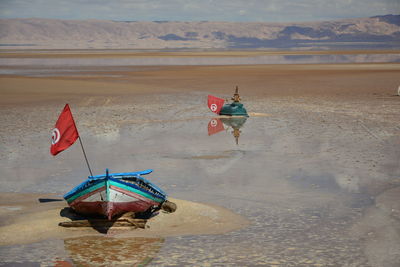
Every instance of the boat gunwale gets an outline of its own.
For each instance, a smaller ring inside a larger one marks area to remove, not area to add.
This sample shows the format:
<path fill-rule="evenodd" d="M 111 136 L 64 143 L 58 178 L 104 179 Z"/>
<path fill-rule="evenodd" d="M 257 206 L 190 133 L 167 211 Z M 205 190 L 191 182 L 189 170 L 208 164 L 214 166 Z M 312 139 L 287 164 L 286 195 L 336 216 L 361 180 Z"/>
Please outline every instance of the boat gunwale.
<path fill-rule="evenodd" d="M 89 178 L 71 190 L 71 191 L 64 195 L 64 199 L 69 203 L 73 202 L 75 199 L 85 194 L 80 195 L 79 194 L 84 191 L 100 183 L 102 183 L 108 180 L 121 184 L 139 191 L 145 194 L 148 194 L 150 197 L 156 199 L 153 201 L 162 203 L 167 197 L 167 195 L 160 192 L 154 188 L 152 183 L 141 180 L 143 182 L 153 189 L 155 192 L 159 193 L 159 195 L 151 192 L 133 183 L 126 182 L 121 179 L 117 179 L 109 177 L 107 178 L 100 179 L 96 179 L 94 180 Z M 75 195 L 79 195 L 80 196 L 78 196 L 71 200 Z M 144 197 L 149 198 L 148 196 L 144 195 Z M 93 184 L 88 185 L 90 184 L 88 183 L 93 182 Z M 159 201 L 156 200 L 161 200 Z"/>

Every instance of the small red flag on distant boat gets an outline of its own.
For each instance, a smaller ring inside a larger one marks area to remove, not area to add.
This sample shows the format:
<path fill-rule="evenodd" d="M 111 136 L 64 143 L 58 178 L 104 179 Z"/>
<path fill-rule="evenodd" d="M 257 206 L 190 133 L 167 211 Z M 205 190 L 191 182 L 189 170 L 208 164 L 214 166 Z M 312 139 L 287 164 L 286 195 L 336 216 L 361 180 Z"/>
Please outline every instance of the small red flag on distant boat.
<path fill-rule="evenodd" d="M 208 135 L 210 136 L 224 130 L 224 126 L 221 120 L 217 118 L 214 118 L 209 122 L 208 127 Z"/>
<path fill-rule="evenodd" d="M 210 95 L 208 95 L 208 106 L 213 113 L 219 114 L 219 113 L 222 108 L 224 103 L 224 99 L 220 98 Z"/>
<path fill-rule="evenodd" d="M 54 156 L 71 146 L 76 141 L 79 136 L 73 117 L 68 104 L 66 104 L 56 123 L 55 127 L 52 132 L 51 144 L 50 153 Z"/>

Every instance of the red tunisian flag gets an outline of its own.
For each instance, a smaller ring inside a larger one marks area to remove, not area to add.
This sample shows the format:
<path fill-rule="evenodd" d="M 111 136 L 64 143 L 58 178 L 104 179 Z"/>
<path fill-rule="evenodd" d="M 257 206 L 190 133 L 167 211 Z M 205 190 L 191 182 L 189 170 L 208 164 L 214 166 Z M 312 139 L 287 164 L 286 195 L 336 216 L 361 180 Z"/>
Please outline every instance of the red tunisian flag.
<path fill-rule="evenodd" d="M 224 130 L 224 126 L 221 120 L 217 118 L 215 118 L 211 120 L 208 125 L 208 135 L 210 136 Z"/>
<path fill-rule="evenodd" d="M 220 98 L 210 95 L 208 95 L 208 106 L 213 113 L 219 114 L 220 111 L 223 106 L 224 102 L 224 99 Z"/>
<path fill-rule="evenodd" d="M 73 117 L 68 104 L 66 104 L 56 123 L 55 127 L 52 132 L 51 145 L 50 149 L 50 153 L 54 156 L 71 146 L 76 140 L 79 136 Z"/>

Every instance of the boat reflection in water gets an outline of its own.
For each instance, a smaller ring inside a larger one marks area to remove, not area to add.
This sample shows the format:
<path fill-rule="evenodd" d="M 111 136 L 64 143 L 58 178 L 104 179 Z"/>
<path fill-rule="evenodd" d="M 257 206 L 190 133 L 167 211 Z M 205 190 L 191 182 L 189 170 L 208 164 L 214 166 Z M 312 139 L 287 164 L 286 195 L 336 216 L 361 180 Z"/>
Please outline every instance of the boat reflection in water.
<path fill-rule="evenodd" d="M 248 117 L 244 117 L 240 116 L 241 117 L 226 117 L 214 118 L 209 122 L 208 127 L 208 135 L 210 136 L 226 129 L 228 131 L 229 127 L 233 130 L 231 132 L 235 139 L 236 144 L 238 145 L 239 143 L 239 138 L 241 133 L 240 128 L 242 128 L 244 125 Z"/>
<path fill-rule="evenodd" d="M 70 238 L 64 240 L 64 246 L 66 251 L 69 255 L 72 266 L 115 266 L 116 263 L 119 266 L 146 266 L 155 257 L 161 248 L 165 240 L 161 238 L 118 238 L 99 236 L 85 236 L 87 237 Z M 68 266 L 66 261 L 58 262 L 59 266 Z"/>

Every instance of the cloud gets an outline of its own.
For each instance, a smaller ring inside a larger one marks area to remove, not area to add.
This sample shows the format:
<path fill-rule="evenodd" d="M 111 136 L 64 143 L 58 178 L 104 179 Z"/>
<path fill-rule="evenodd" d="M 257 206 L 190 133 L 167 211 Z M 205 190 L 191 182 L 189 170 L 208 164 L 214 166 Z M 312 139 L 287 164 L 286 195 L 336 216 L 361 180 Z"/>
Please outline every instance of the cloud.
<path fill-rule="evenodd" d="M 45 18 L 78 19 L 136 20 L 144 21 L 167 20 L 190 21 L 260 21 L 275 22 L 322 20 L 356 17 L 364 17 L 391 13 L 396 14 L 400 13 L 400 0 L 334 0 L 299 0 L 295 1 L 287 0 L 160 0 L 117 0 L 111 1 L 107 0 L 71 0 L 67 1 L 57 0 L 0 0 L 0 18 L 7 18 L 36 17 Z"/>

